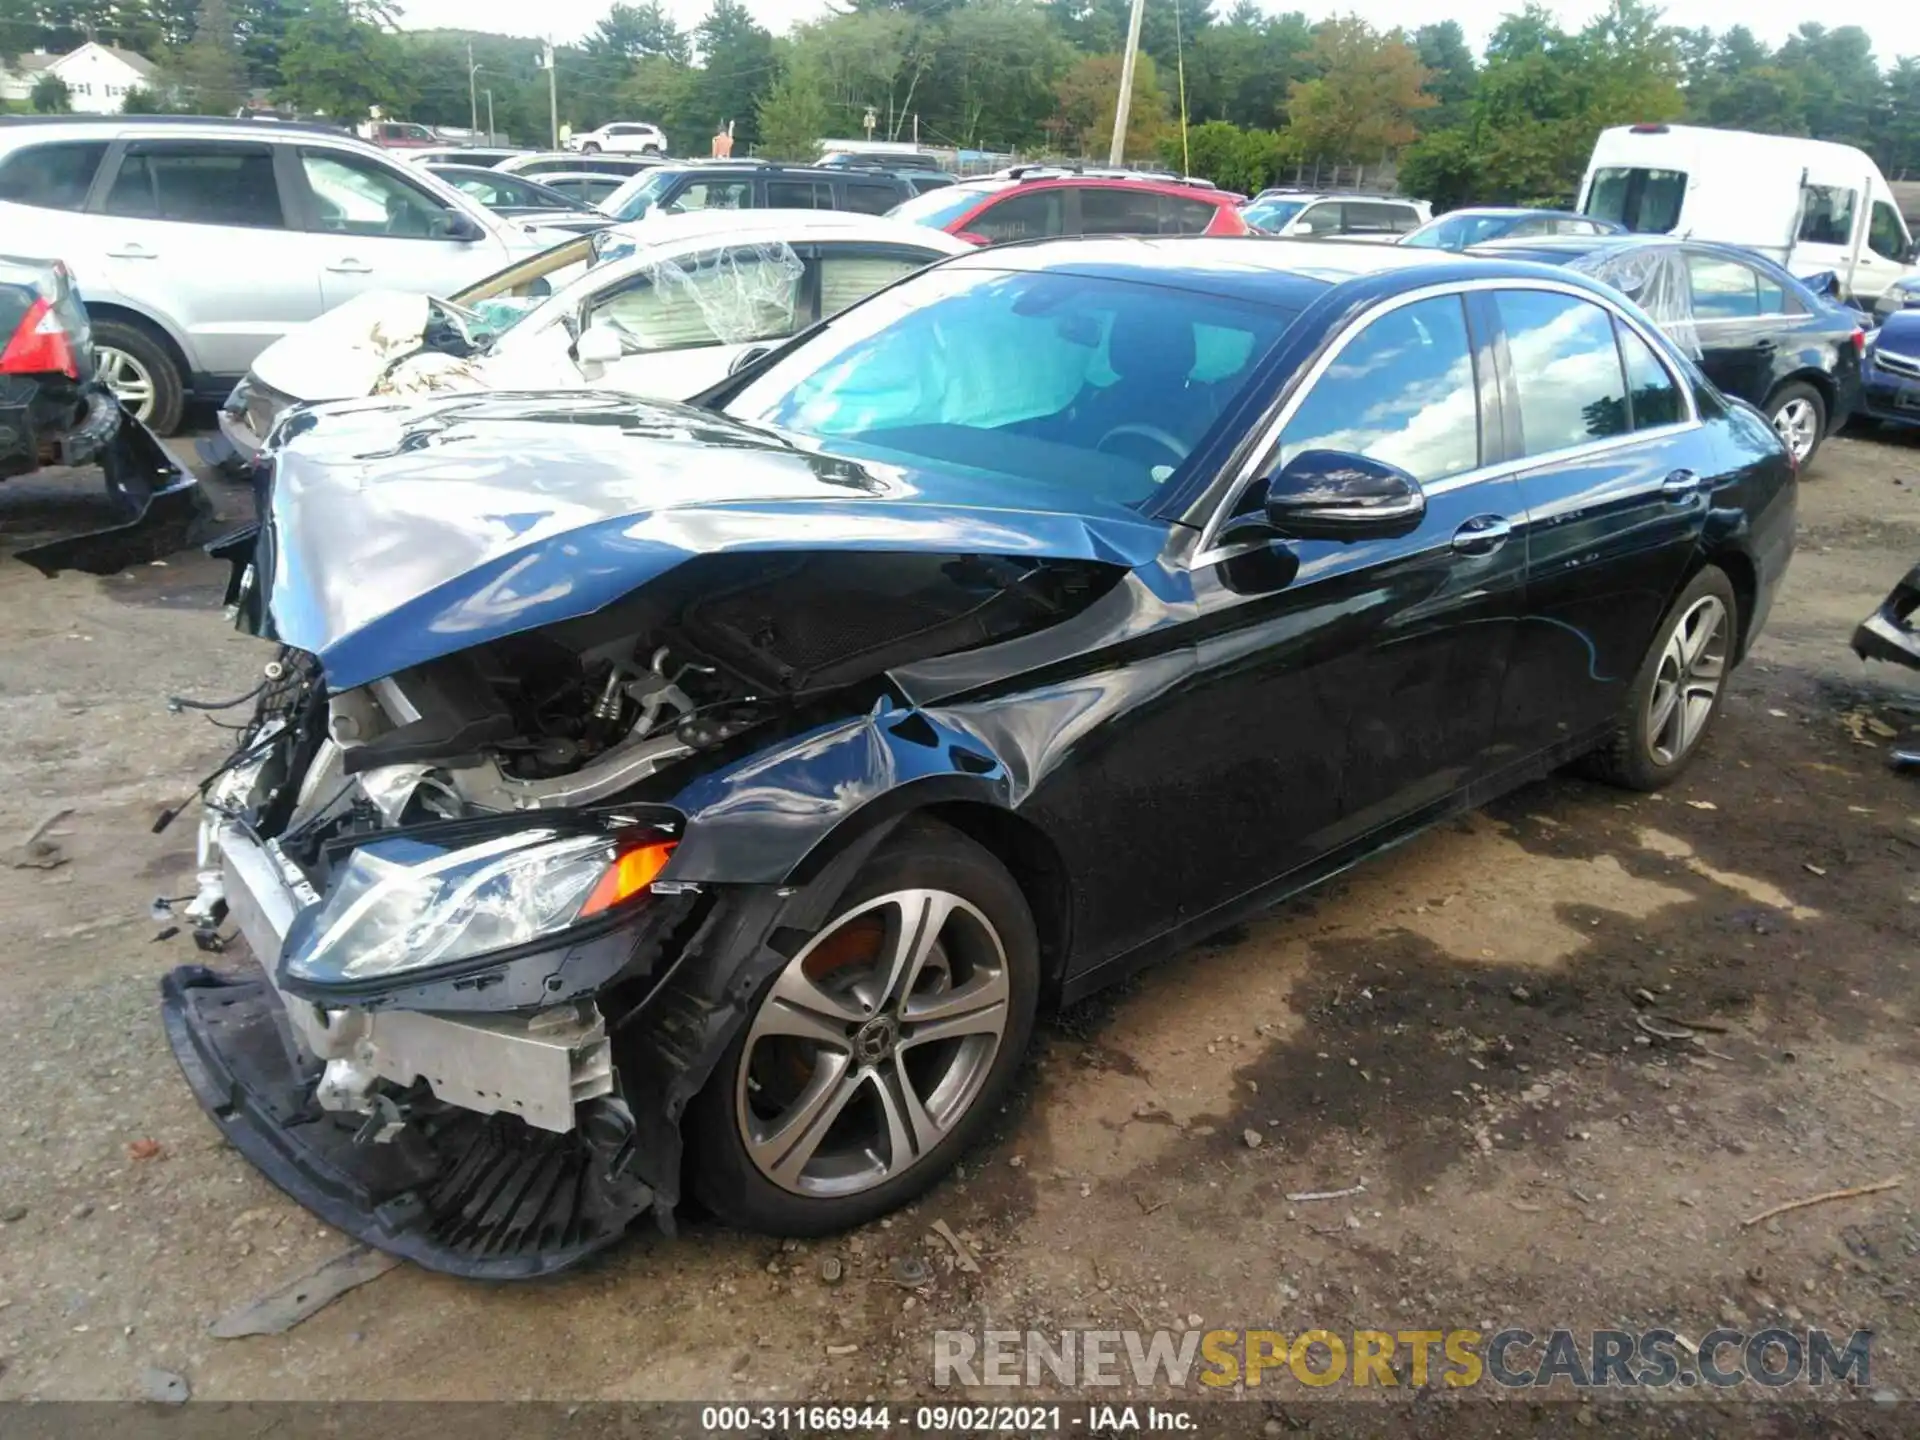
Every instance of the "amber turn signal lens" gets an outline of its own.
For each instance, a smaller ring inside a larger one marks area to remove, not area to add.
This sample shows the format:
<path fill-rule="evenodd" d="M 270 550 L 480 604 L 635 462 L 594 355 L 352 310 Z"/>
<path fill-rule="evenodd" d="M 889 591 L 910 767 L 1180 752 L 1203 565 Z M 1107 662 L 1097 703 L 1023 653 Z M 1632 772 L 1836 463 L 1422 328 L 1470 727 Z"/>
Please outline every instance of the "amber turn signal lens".
<path fill-rule="evenodd" d="M 645 891 L 664 870 L 675 848 L 675 842 L 658 842 L 624 850 L 601 877 L 579 913 L 579 918 L 584 919 L 603 913 Z"/>

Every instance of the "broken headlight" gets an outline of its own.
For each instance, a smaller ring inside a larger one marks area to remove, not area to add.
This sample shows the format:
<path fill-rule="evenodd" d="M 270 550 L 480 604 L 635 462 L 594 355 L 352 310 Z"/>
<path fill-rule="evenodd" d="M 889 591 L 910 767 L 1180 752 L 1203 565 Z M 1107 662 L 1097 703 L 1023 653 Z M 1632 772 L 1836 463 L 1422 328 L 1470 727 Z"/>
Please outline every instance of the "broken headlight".
<path fill-rule="evenodd" d="M 552 935 L 621 904 L 650 886 L 672 852 L 671 842 L 626 846 L 614 837 L 536 828 L 513 832 L 455 850 L 399 835 L 358 846 L 285 962 L 289 976 L 324 983 L 362 981 L 478 957 Z"/>

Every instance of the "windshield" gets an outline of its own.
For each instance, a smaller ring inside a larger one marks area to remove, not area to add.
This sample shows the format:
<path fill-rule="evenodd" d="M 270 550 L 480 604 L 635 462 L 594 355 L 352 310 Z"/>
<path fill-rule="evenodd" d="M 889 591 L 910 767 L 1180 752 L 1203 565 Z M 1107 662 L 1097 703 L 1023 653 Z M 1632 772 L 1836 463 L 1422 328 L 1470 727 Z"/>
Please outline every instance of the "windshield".
<path fill-rule="evenodd" d="M 1292 220 L 1308 203 L 1302 199 L 1275 199 L 1256 199 L 1242 208 L 1242 216 L 1248 224 L 1263 230 L 1279 230 Z"/>
<path fill-rule="evenodd" d="M 599 203 L 599 209 L 621 221 L 639 220 L 650 210 L 658 196 L 679 172 L 656 169 L 632 177 Z"/>
<path fill-rule="evenodd" d="M 948 187 L 926 191 L 902 202 L 887 212 L 890 217 L 944 230 L 984 199 L 983 193 L 970 187 Z"/>
<path fill-rule="evenodd" d="M 1065 273 L 946 268 L 927 272 L 843 313 L 750 382 L 723 409 L 738 418 L 821 439 L 882 461 L 931 460 L 1118 503 L 1144 502 L 1169 480 L 1238 393 L 1293 319 L 1292 312 L 1157 285 Z"/>
<path fill-rule="evenodd" d="M 1412 246 L 1453 251 L 1501 236 L 1514 224 L 1514 217 L 1502 215 L 1472 214 L 1463 212 L 1444 216 L 1412 232 L 1401 243 Z"/>
<path fill-rule="evenodd" d="M 1670 233 L 1678 222 L 1687 185 L 1687 176 L 1682 172 L 1648 168 L 1604 167 L 1593 172 L 1583 207 L 1583 213 L 1596 219 L 1616 222 L 1637 233 Z"/>

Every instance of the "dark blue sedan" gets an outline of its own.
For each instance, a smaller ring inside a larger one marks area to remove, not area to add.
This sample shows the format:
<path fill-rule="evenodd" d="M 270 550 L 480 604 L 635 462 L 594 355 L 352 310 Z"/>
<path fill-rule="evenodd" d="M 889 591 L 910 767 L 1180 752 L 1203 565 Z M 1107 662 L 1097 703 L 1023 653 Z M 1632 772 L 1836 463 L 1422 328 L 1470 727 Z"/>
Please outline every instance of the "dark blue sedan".
<path fill-rule="evenodd" d="M 280 425 L 265 455 L 260 531 L 231 539 L 236 613 L 277 642 L 234 758 L 205 785 L 204 888 L 185 913 L 212 936 L 231 920 L 267 973 L 185 967 L 164 983 L 168 1038 L 227 1141 L 332 1224 L 431 1267 L 477 1277 L 547 1274 L 610 1244 L 640 1215 L 670 1216 L 686 1185 L 729 1223 L 790 1235 L 838 1232 L 910 1201 L 965 1154 L 1005 1101 L 1041 1006 L 1068 1002 L 1567 761 L 1635 791 L 1667 786 L 1700 751 L 1789 563 L 1797 482 L 1783 443 L 1614 290 L 1568 269 L 1360 244 L 1110 237 L 994 247 L 924 269 L 754 359 L 692 406 L 609 393 L 475 394 L 320 405 Z"/>
<path fill-rule="evenodd" d="M 1862 364 L 1862 412 L 1870 418 L 1897 424 L 1920 425 L 1920 308 L 1892 313 L 1868 342 Z"/>

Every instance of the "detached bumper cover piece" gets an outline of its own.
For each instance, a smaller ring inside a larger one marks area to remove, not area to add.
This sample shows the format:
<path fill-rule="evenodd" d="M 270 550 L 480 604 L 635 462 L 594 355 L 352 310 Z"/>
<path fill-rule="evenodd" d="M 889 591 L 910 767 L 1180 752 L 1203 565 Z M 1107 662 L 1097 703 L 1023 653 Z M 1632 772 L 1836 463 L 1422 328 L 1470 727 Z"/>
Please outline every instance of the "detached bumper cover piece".
<path fill-rule="evenodd" d="M 109 397 L 91 409 L 87 421 L 63 441 L 63 463 L 78 464 L 97 457 L 104 471 L 108 492 L 118 501 L 126 518 L 117 525 L 19 550 L 17 557 L 50 577 L 68 569 L 106 576 L 160 558 L 194 543 L 212 512 L 194 477 L 175 462 L 148 429 L 126 413 Z"/>
<path fill-rule="evenodd" d="M 1920 636 L 1911 623 L 1915 611 L 1920 608 L 1920 565 L 1916 565 L 1894 588 L 1875 613 L 1863 620 L 1853 633 L 1852 649 L 1865 660 L 1881 660 L 1920 670 Z"/>
<path fill-rule="evenodd" d="M 652 1188 L 628 1174 L 610 1175 L 609 1152 L 579 1131 L 557 1134 L 535 1128 L 514 1116 L 480 1114 L 455 1106 L 429 1106 L 383 1143 L 373 1143 L 359 1117 L 326 1112 L 312 1098 L 321 1067 L 297 1061 L 281 999 L 262 973 L 222 974 L 197 965 L 173 971 L 162 983 L 163 1019 L 169 1041 L 193 1091 L 231 1143 L 290 1197 L 354 1238 L 433 1269 L 468 1278 L 527 1279 L 563 1270 L 611 1243 L 655 1200 Z"/>

